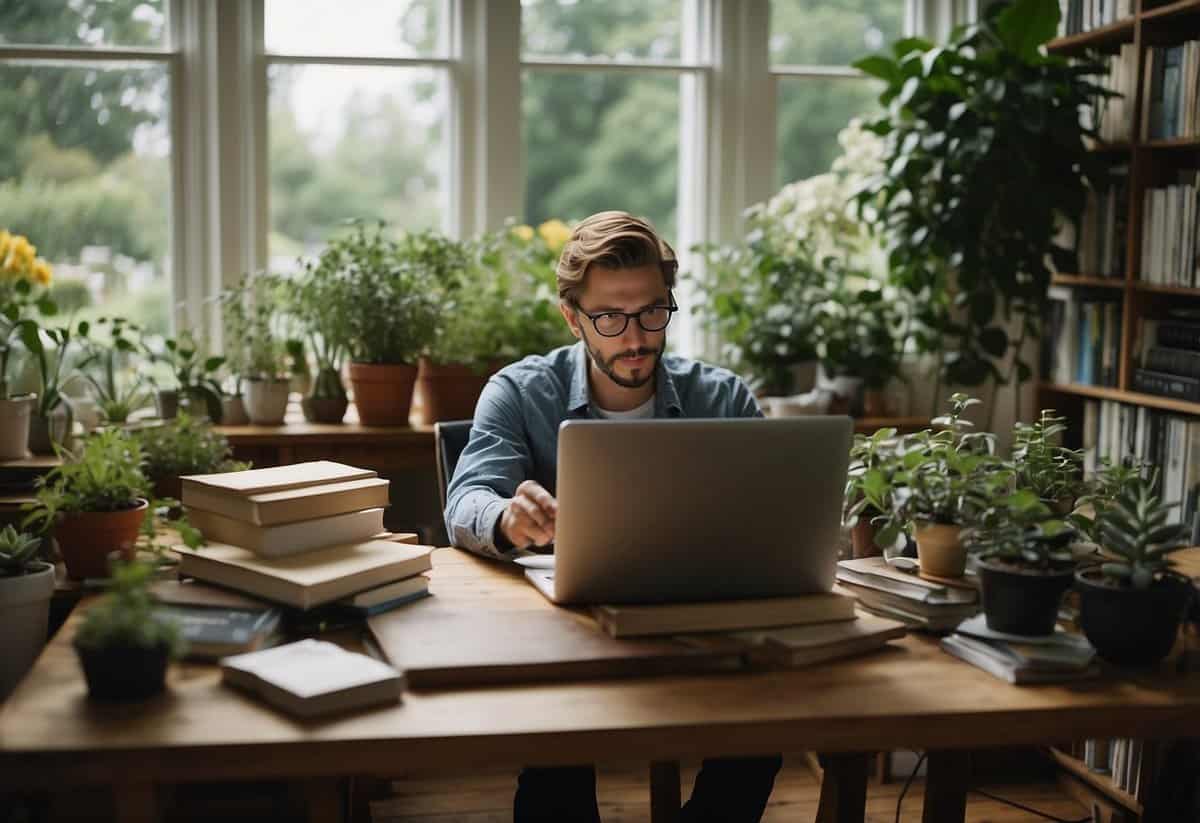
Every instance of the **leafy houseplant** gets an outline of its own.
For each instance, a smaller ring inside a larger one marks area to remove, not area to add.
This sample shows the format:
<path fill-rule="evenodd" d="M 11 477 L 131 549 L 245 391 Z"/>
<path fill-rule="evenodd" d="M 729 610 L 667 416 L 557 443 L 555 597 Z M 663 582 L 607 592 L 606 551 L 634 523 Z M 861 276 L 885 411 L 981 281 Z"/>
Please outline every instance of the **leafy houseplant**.
<path fill-rule="evenodd" d="M 66 446 L 69 442 L 74 419 L 73 410 L 65 393 L 66 386 L 75 376 L 69 369 L 64 376 L 64 370 L 72 354 L 74 339 L 87 336 L 89 324 L 82 320 L 74 330 L 69 326 L 41 328 L 31 317 L 19 320 L 19 334 L 23 344 L 34 359 L 39 378 L 36 408 L 31 419 L 30 432 L 30 449 L 37 454 L 51 454 L 59 446 Z M 64 415 L 56 414 L 61 409 Z"/>
<path fill-rule="evenodd" d="M 182 654 L 184 643 L 178 624 L 155 616 L 154 603 L 148 588 L 154 569 L 150 564 L 116 562 L 113 566 L 109 590 L 105 597 L 89 609 L 73 640 L 92 698 L 103 700 L 135 700 L 149 697 L 164 690 L 167 661 Z"/>
<path fill-rule="evenodd" d="M 77 454 L 60 452 L 64 462 L 39 479 L 36 501 L 25 521 L 26 526 L 53 533 L 58 543 L 70 577 L 77 579 L 105 577 L 109 554 L 118 551 L 130 559 L 149 506 L 146 498 L 149 485 L 142 469 L 144 459 L 140 443 L 133 434 L 117 429 L 97 431 L 85 440 Z"/>
<path fill-rule="evenodd" d="M 185 475 L 218 473 L 245 469 L 250 465 L 233 459 L 232 450 L 226 438 L 214 430 L 209 423 L 192 417 L 182 411 L 177 417 L 158 426 L 148 427 L 136 432 L 144 457 L 144 471 L 153 488 L 155 497 L 180 499 L 181 493 L 180 478 Z"/>
<path fill-rule="evenodd" d="M 247 381 L 245 397 L 246 410 L 252 424 L 277 425 L 283 422 L 286 412 L 290 386 L 286 342 L 279 326 L 288 296 L 288 285 L 280 278 L 264 272 L 253 276 L 245 275 L 238 284 L 222 293 L 221 302 L 226 334 L 226 349 L 242 349 L 236 357 L 239 366 L 238 377 Z"/>
<path fill-rule="evenodd" d="M 179 401 L 187 401 L 188 405 L 197 406 L 214 421 L 221 421 L 221 392 L 216 376 L 225 359 L 219 356 L 203 356 L 200 346 L 191 332 L 185 330 L 176 338 L 163 339 L 161 350 L 146 349 L 152 359 L 168 364 L 175 382 L 175 390 L 159 390 L 160 416 L 165 419 L 173 418 L 177 414 Z"/>
<path fill-rule="evenodd" d="M 1080 617 L 1083 630 L 1101 657 L 1121 665 L 1149 665 L 1162 659 L 1173 647 L 1182 618 L 1194 594 L 1191 582 L 1171 569 L 1170 553 L 1186 545 L 1184 525 L 1169 522 L 1170 508 L 1153 493 L 1154 480 L 1138 476 L 1117 494 L 1113 502 L 1097 515 L 1100 546 L 1112 559 L 1076 573 L 1076 585 L 1080 593 Z"/>
<path fill-rule="evenodd" d="M 29 395 L 15 397 L 11 395 L 8 379 L 10 358 L 19 339 L 21 321 L 35 306 L 44 314 L 53 314 L 57 308 L 44 290 L 52 280 L 51 266 L 36 256 L 36 249 L 25 236 L 11 234 L 6 230 L 0 230 L 0 459 L 19 459 L 27 456 L 31 414 L 36 398 Z"/>
<path fill-rule="evenodd" d="M 343 420 L 349 401 L 340 375 L 348 354 L 351 308 L 347 301 L 350 295 L 342 280 L 350 255 L 347 245 L 353 245 L 354 238 L 334 238 L 315 261 L 305 261 L 303 276 L 289 282 L 287 299 L 290 312 L 308 343 L 316 361 L 317 371 L 308 395 L 302 399 L 301 406 L 306 418 L 312 422 L 337 423 Z"/>
<path fill-rule="evenodd" d="M 1055 510 L 1058 515 L 1070 514 L 1083 487 L 1082 476 L 1083 457 L 1081 452 L 1063 447 L 1058 440 L 1066 430 L 1065 419 L 1054 415 L 1053 410 L 1041 410 L 1038 420 L 1031 424 L 1017 423 L 1014 428 L 1013 460 L 1017 473 L 1016 482 L 1018 488 L 1031 490 L 1037 497 Z"/>
<path fill-rule="evenodd" d="M 147 398 L 142 389 L 144 379 L 135 373 L 131 379 L 123 373 L 131 356 L 141 348 L 136 338 L 140 333 L 139 326 L 120 317 L 98 319 L 96 326 L 108 325 L 108 340 L 100 341 L 90 336 L 80 339 L 85 352 L 79 368 L 91 387 L 104 422 L 111 424 L 125 424 L 132 413 L 145 405 Z M 100 375 L 94 374 L 88 369 L 97 369 Z"/>
<path fill-rule="evenodd" d="M 9 524 L 0 533 L 0 699 L 5 698 L 28 669 L 45 643 L 47 632 L 49 606 L 54 590 L 54 567 L 40 558 L 41 538 L 18 531 Z"/>
<path fill-rule="evenodd" d="M 1046 260 L 1051 255 L 1059 267 L 1069 271 L 1070 255 L 1053 244 L 1058 216 L 1076 220 L 1084 209 L 1088 182 L 1102 182 L 1106 173 L 1103 159 L 1088 151 L 1083 139 L 1095 133 L 1080 123 L 1079 110 L 1108 93 L 1087 78 L 1106 70 L 1097 63 L 1074 64 L 1064 57 L 1044 53 L 1042 46 L 1056 34 L 1059 6 L 1040 0 L 1019 0 L 992 6 L 980 23 L 961 29 L 943 47 L 914 37 L 895 42 L 891 54 L 872 55 L 854 66 L 886 84 L 880 99 L 886 113 L 867 127 L 885 139 L 884 170 L 860 191 L 861 205 L 891 239 L 889 261 L 895 281 L 917 298 L 917 321 L 932 332 L 932 349 L 940 353 L 944 376 L 959 385 L 1028 380 L 1033 369 L 1019 357 L 1025 339 L 1037 335 L 1051 272 Z"/>
<path fill-rule="evenodd" d="M 893 428 L 881 428 L 870 434 L 856 434 L 850 452 L 850 464 L 844 498 L 843 524 L 851 530 L 853 554 L 855 558 L 880 555 L 881 550 L 894 546 L 903 533 L 900 525 L 893 520 L 887 530 L 878 529 L 876 521 L 885 519 L 883 514 L 892 510 L 892 492 L 896 473 L 901 467 L 897 430 Z"/>

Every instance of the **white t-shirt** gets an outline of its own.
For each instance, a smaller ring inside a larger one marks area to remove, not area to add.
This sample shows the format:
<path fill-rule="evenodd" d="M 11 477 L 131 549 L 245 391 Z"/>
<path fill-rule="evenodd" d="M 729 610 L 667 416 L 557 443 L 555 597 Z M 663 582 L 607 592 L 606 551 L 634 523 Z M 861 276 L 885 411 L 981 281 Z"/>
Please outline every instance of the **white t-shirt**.
<path fill-rule="evenodd" d="M 604 409 L 598 406 L 593 407 L 596 413 L 601 417 L 605 419 L 628 421 L 628 420 L 647 419 L 653 418 L 654 414 L 654 394 L 647 401 L 633 409 L 625 411 L 613 411 Z"/>

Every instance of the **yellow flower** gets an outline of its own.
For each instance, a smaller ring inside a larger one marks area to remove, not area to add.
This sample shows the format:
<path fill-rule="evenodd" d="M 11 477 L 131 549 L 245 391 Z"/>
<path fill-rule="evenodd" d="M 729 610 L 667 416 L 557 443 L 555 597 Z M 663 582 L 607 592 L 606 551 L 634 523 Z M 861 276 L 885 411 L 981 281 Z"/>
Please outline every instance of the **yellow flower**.
<path fill-rule="evenodd" d="M 52 270 L 49 264 L 43 258 L 38 258 L 33 265 L 32 270 L 32 277 L 35 282 L 43 286 L 49 286 L 52 280 Z"/>
<path fill-rule="evenodd" d="M 528 242 L 533 239 L 534 231 L 529 225 L 522 224 L 513 227 L 511 230 L 512 235 L 525 242 Z"/>
<path fill-rule="evenodd" d="M 12 236 L 8 230 L 0 230 L 0 264 L 6 259 L 11 242 Z"/>
<path fill-rule="evenodd" d="M 36 255 L 36 248 L 24 236 L 16 235 L 12 239 L 7 260 L 5 266 L 6 273 L 13 275 L 24 275 L 31 267 Z"/>
<path fill-rule="evenodd" d="M 564 222 L 558 219 L 552 219 L 541 224 L 537 230 L 539 235 L 550 250 L 556 252 L 560 251 L 570 237 L 571 230 Z"/>

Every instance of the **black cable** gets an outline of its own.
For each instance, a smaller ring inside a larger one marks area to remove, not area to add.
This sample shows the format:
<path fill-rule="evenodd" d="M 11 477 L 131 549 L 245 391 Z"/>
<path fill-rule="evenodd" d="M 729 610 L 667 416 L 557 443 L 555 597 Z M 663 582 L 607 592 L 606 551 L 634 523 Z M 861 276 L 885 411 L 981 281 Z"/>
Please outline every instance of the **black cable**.
<path fill-rule="evenodd" d="M 1014 801 L 1003 798 L 989 793 L 979 789 L 969 789 L 970 792 L 981 795 L 995 801 L 1039 816 L 1045 819 L 1059 823 L 1092 823 L 1093 818 L 1091 816 L 1076 820 L 1061 818 L 1054 816 Z"/>
<path fill-rule="evenodd" d="M 910 787 L 916 775 L 926 758 L 926 754 L 922 752 L 919 757 L 916 764 L 907 779 L 898 797 L 896 810 L 895 823 L 900 823 L 901 806 L 906 793 Z"/>

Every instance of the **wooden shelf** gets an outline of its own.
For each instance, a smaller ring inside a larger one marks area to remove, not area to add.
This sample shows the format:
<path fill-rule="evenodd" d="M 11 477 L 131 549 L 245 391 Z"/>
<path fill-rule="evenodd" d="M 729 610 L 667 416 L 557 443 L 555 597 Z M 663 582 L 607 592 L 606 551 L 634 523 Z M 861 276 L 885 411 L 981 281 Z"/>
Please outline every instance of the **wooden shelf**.
<path fill-rule="evenodd" d="M 1180 138 L 1159 139 L 1151 140 L 1140 144 L 1140 148 L 1148 150 L 1163 150 L 1167 151 L 1200 149 L 1200 138 L 1192 137 L 1178 137 Z"/>
<path fill-rule="evenodd" d="M 1200 288 L 1164 285 L 1139 281 L 1134 281 L 1134 289 L 1141 292 L 1166 294 L 1183 296 L 1200 297 Z"/>
<path fill-rule="evenodd" d="M 1104 400 L 1110 400 L 1127 404 L 1161 409 L 1191 415 L 1200 415 L 1200 404 L 1187 401 L 1130 391 L 1125 391 L 1111 387 L 1104 387 L 1075 384 L 1058 384 L 1042 381 L 1039 385 L 1040 390 L 1053 393 L 1087 397 Z"/>
<path fill-rule="evenodd" d="M 1088 31 L 1051 40 L 1046 46 L 1051 53 L 1065 54 L 1078 53 L 1090 48 L 1097 48 L 1117 44 L 1133 42 L 1135 23 L 1134 18 L 1128 18 L 1109 25 Z"/>
<path fill-rule="evenodd" d="M 854 429 L 856 433 L 870 434 L 881 428 L 895 428 L 900 433 L 908 433 L 930 426 L 930 418 L 926 416 L 908 416 L 906 417 L 862 417 L 854 419 Z"/>
<path fill-rule="evenodd" d="M 1052 276 L 1052 285 L 1091 287 L 1117 289 L 1125 288 L 1126 280 L 1122 277 L 1104 277 L 1068 274 L 1056 274 Z"/>
<path fill-rule="evenodd" d="M 1062 768 L 1103 795 L 1108 799 L 1140 818 L 1143 813 L 1142 807 L 1135 797 L 1116 787 L 1108 776 L 1091 771 L 1082 761 L 1054 747 L 1045 749 L 1050 757 Z"/>
<path fill-rule="evenodd" d="M 1132 144 L 1128 142 L 1120 142 L 1112 143 L 1098 142 L 1093 145 L 1088 147 L 1088 151 L 1098 154 L 1128 154 L 1132 149 Z"/>
<path fill-rule="evenodd" d="M 1166 20 L 1178 16 L 1193 13 L 1200 13 L 1200 0 L 1177 0 L 1177 2 L 1170 3 L 1165 5 L 1143 11 L 1140 17 L 1145 21 L 1155 21 Z"/>

